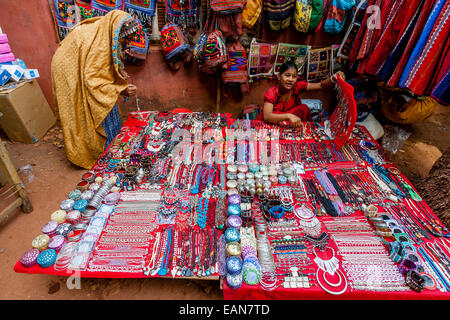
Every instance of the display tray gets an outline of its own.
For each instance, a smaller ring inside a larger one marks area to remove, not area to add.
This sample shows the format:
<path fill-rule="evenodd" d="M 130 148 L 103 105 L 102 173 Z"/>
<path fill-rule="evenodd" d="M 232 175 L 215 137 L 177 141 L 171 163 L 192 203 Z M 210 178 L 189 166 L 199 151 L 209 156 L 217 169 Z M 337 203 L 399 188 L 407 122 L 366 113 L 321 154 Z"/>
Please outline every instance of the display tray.
<path fill-rule="evenodd" d="M 339 83 L 341 90 L 338 114 L 331 117 L 332 124 L 328 127 L 322 123 L 305 122 L 301 128 L 280 127 L 254 120 L 233 119 L 227 114 L 142 112 L 130 114 L 122 129 L 91 171 L 84 174 L 77 187 L 51 216 L 57 235 L 63 234 L 70 244 L 59 250 L 55 264 L 53 251 L 48 253 L 45 235 L 30 244 L 42 251 L 33 266 L 27 268 L 21 261 L 32 264 L 32 256 L 19 260 L 14 267 L 15 272 L 93 278 L 148 278 L 152 277 L 221 280 L 225 299 L 377 299 L 389 300 L 410 299 L 450 299 L 450 233 L 365 128 L 360 126 L 353 127 L 345 108 L 351 95 L 345 94 L 346 86 Z M 347 139 L 339 139 L 339 148 L 327 130 L 346 131 Z M 64 234 L 64 229 L 81 228 L 80 239 L 73 240 L 74 233 Z M 70 201 L 74 197 L 81 200 L 89 189 L 93 193 L 87 202 Z M 80 207 L 81 219 L 70 221 L 69 216 Z M 47 224 L 41 232 L 49 233 Z M 57 237 L 52 228 L 52 240 Z M 219 156 L 223 161 L 213 161 Z"/>

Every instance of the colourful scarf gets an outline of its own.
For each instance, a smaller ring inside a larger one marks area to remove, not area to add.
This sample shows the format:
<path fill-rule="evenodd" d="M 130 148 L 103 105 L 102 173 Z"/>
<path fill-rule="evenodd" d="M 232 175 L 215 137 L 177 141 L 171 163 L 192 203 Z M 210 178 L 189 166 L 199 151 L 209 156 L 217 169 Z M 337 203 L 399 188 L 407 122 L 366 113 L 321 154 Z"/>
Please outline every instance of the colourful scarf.
<path fill-rule="evenodd" d="M 339 34 L 343 30 L 347 18 L 347 14 L 350 9 L 355 5 L 355 0 L 332 0 L 327 13 L 327 18 L 324 25 L 324 31 L 331 34 Z"/>

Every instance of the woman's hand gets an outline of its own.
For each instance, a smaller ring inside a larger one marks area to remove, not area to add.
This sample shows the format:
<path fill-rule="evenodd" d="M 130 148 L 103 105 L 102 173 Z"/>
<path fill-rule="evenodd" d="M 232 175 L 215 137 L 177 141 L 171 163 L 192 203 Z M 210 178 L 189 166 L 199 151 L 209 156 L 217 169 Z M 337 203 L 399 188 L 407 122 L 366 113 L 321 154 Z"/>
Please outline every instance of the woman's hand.
<path fill-rule="evenodd" d="M 288 114 L 288 120 L 290 125 L 294 127 L 299 127 L 302 123 L 302 119 L 297 116 L 293 114 Z"/>
<path fill-rule="evenodd" d="M 344 72 L 340 71 L 339 71 L 332 76 L 332 78 L 333 76 L 335 80 L 337 80 L 337 76 L 338 74 L 341 78 L 341 79 L 345 81 L 345 76 Z"/>
<path fill-rule="evenodd" d="M 126 90 L 126 95 L 131 96 L 135 96 L 137 91 L 137 87 L 133 84 L 128 84 L 128 86 Z"/>

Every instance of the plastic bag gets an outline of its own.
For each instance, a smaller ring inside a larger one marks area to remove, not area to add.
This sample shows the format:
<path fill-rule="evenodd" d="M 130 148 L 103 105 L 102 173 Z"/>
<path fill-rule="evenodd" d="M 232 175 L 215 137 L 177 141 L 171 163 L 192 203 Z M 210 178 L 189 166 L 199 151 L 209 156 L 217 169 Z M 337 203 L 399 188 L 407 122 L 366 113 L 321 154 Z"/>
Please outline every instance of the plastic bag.
<path fill-rule="evenodd" d="M 410 137 L 411 133 L 399 127 L 391 125 L 386 125 L 384 128 L 384 135 L 382 141 L 382 146 L 384 150 L 394 154 L 402 147 L 406 140 Z"/>

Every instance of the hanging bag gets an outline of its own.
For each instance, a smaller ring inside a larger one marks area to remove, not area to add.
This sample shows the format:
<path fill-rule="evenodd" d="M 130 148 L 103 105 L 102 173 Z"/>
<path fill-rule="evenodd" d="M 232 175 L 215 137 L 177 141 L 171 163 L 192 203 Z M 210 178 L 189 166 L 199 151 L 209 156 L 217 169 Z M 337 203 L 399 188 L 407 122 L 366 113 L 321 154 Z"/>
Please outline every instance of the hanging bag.
<path fill-rule="evenodd" d="M 295 7 L 295 0 L 265 0 L 263 7 L 264 13 L 265 14 L 264 18 L 271 30 L 276 31 L 281 31 L 289 27 L 291 23 L 291 19 L 293 15 Z"/>
<path fill-rule="evenodd" d="M 168 23 L 161 29 L 161 40 L 160 40 L 164 55 L 170 66 L 175 70 L 179 68 L 179 62 L 183 61 L 188 62 L 192 56 L 192 52 L 188 41 L 186 35 L 179 25 L 172 23 Z"/>
<path fill-rule="evenodd" d="M 247 64 L 247 53 L 245 49 L 236 39 L 233 43 L 227 46 L 228 57 L 227 62 L 223 65 L 222 70 L 222 80 L 224 85 L 224 89 L 225 94 L 229 94 L 230 86 L 235 85 L 239 85 L 242 93 L 245 93 L 249 91 L 248 77 Z"/>
<path fill-rule="evenodd" d="M 253 27 L 258 20 L 262 10 L 262 4 L 263 0 L 248 0 L 243 10 L 242 15 L 242 25 L 243 27 L 248 29 L 253 28 Z"/>

